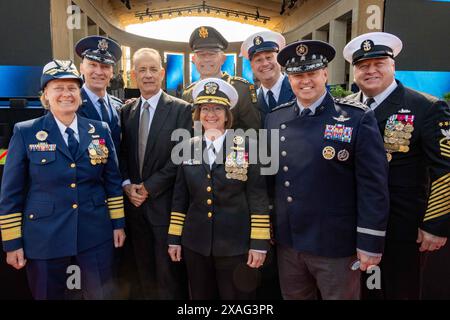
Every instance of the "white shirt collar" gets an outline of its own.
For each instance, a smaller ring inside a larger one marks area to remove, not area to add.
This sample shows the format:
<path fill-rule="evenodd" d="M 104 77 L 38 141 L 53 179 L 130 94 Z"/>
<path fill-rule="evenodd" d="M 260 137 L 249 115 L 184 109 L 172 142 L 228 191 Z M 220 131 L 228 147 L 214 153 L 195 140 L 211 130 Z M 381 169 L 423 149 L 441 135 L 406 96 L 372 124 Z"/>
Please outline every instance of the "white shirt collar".
<path fill-rule="evenodd" d="M 155 109 L 156 109 L 157 106 L 163 91 L 160 89 L 157 94 L 154 95 L 148 99 L 146 99 L 142 96 L 140 97 L 141 101 L 141 105 L 142 105 L 146 102 L 149 104 L 150 108 Z"/>
<path fill-rule="evenodd" d="M 108 101 L 108 95 L 106 91 L 105 92 L 105 96 L 101 97 L 98 96 L 87 87 L 85 83 L 83 86 L 83 88 L 87 94 L 90 100 L 96 105 L 98 104 L 98 100 L 102 97 L 105 102 L 105 103 L 109 104 Z"/>
<path fill-rule="evenodd" d="M 286 75 L 280 73 L 280 75 L 278 79 L 271 89 L 267 89 L 269 88 L 265 88 L 261 83 L 261 88 L 263 91 L 264 97 L 266 100 L 267 103 L 268 101 L 267 91 L 271 90 L 276 101 L 278 102 L 283 82 Z"/>
<path fill-rule="evenodd" d="M 75 135 L 78 135 L 78 127 L 77 120 L 77 116 L 75 113 L 75 117 L 69 127 L 74 131 Z M 61 122 L 54 116 L 54 118 L 62 135 L 64 136 L 67 126 L 65 125 Z"/>
<path fill-rule="evenodd" d="M 374 109 L 382 103 L 398 86 L 397 83 L 394 78 L 392 83 L 382 92 L 373 98 L 375 101 L 375 103 L 373 103 L 371 109 Z M 368 98 L 364 93 L 363 95 L 363 101 L 361 102 L 365 103 Z"/>
<path fill-rule="evenodd" d="M 213 144 L 216 151 L 216 152 L 222 148 L 223 143 L 226 136 L 227 130 L 225 130 L 225 131 L 222 135 L 218 137 L 213 141 L 206 137 L 206 134 L 204 137 L 206 142 L 206 146 L 208 150 L 209 149 L 211 144 Z"/>
<path fill-rule="evenodd" d="M 327 90 L 325 90 L 325 93 L 317 100 L 312 104 L 309 107 L 309 108 L 311 111 L 311 115 L 315 114 L 315 110 L 320 106 L 324 99 L 327 93 Z M 300 114 L 305 108 L 300 102 L 297 98 L 297 105 L 298 105 L 300 110 L 299 113 Z"/>

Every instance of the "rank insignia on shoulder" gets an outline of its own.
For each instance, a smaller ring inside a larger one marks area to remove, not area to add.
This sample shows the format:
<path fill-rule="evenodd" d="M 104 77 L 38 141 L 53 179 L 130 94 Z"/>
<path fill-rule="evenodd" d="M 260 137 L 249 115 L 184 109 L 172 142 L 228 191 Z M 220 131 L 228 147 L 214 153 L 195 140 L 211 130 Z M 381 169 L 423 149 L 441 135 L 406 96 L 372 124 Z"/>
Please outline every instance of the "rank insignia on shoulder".
<path fill-rule="evenodd" d="M 343 117 L 345 116 L 341 114 L 339 117 L 333 117 L 333 119 L 339 122 L 343 122 L 347 121 L 351 119 L 350 117 Z"/>
<path fill-rule="evenodd" d="M 42 130 L 36 133 L 36 139 L 40 141 L 45 141 L 47 139 L 48 135 L 49 134 L 45 131 Z"/>
<path fill-rule="evenodd" d="M 249 85 L 249 87 L 252 103 L 257 103 L 257 95 L 256 90 L 254 86 L 255 85 Z"/>
<path fill-rule="evenodd" d="M 91 124 L 89 122 L 89 128 L 88 133 L 91 134 L 95 133 L 95 127 Z"/>
<path fill-rule="evenodd" d="M 410 113 L 412 112 L 408 109 L 405 109 L 403 108 L 399 110 L 398 113 Z"/>
<path fill-rule="evenodd" d="M 344 142 L 349 143 L 351 142 L 353 129 L 352 127 L 347 127 L 342 124 L 329 125 L 327 124 L 325 128 L 324 137 L 327 140 L 332 140 Z"/>

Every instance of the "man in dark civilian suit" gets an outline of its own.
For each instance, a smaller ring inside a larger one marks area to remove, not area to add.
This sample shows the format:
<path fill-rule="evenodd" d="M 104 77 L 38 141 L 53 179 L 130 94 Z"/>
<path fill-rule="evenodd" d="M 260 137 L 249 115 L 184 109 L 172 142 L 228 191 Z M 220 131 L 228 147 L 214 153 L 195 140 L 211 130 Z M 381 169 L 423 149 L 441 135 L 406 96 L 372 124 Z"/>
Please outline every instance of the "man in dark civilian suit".
<path fill-rule="evenodd" d="M 170 160 L 172 148 L 176 145 L 176 141 L 171 141 L 172 131 L 182 128 L 192 130 L 191 106 L 187 103 L 164 93 L 161 88 L 162 82 L 165 74 L 159 53 L 153 49 L 144 48 L 137 51 L 133 58 L 134 68 L 132 72 L 142 95 L 139 99 L 124 106 L 121 111 L 122 139 L 120 162 L 123 179 L 123 187 L 129 201 L 126 207 L 127 226 L 130 228 L 131 240 L 134 251 L 138 282 L 142 290 L 140 298 L 149 299 L 183 299 L 187 297 L 187 283 L 185 277 L 184 265 L 171 262 L 167 250 L 167 238 L 171 207 L 172 195 L 177 169 Z"/>

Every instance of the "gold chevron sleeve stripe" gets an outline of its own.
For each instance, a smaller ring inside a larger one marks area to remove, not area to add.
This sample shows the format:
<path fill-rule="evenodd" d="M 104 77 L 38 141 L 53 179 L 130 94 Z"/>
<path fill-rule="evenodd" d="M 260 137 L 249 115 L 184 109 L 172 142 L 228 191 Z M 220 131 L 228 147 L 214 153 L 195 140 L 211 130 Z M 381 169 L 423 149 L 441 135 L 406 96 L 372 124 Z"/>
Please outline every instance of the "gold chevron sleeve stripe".
<path fill-rule="evenodd" d="M 444 212 L 448 210 L 450 210 L 450 205 L 447 205 L 447 206 L 427 212 L 426 217 L 428 218 L 435 215 L 436 214 L 438 214 Z"/>
<path fill-rule="evenodd" d="M 270 227 L 270 223 L 252 223 L 251 226 L 254 227 L 265 227 L 269 228 Z"/>
<path fill-rule="evenodd" d="M 124 212 L 123 208 L 121 209 L 117 209 L 111 210 L 109 211 L 110 215 L 110 217 L 111 219 L 115 219 L 124 218 Z"/>
<path fill-rule="evenodd" d="M 448 188 L 449 186 L 449 185 L 445 183 L 440 183 L 442 184 L 436 185 L 433 189 L 432 187 L 431 194 L 433 194 L 439 192 L 444 189 Z"/>
<path fill-rule="evenodd" d="M 441 155 L 446 157 L 450 157 L 450 153 L 447 153 L 441 152 Z"/>
<path fill-rule="evenodd" d="M 8 229 L 4 230 L 4 229 L 1 230 L 2 238 L 3 241 L 8 241 L 17 239 L 22 237 L 21 231 L 21 227 L 16 227 Z"/>
<path fill-rule="evenodd" d="M 448 196 L 450 196 L 450 188 L 445 188 L 445 190 L 443 190 L 430 196 L 429 200 L 428 198 L 428 203 L 430 203 L 439 200 Z"/>
<path fill-rule="evenodd" d="M 264 228 L 252 227 L 251 230 L 251 239 L 262 240 L 269 240 L 270 238 L 270 229 L 268 228 Z"/>
<path fill-rule="evenodd" d="M 175 216 L 184 217 L 182 218 L 186 217 L 186 214 L 181 213 L 177 212 L 171 212 L 172 217 L 173 216 Z"/>
<path fill-rule="evenodd" d="M 450 201 L 447 196 L 445 196 L 438 201 L 430 202 L 428 205 L 427 211 L 433 210 L 436 207 L 442 206 L 444 203 L 444 205 L 449 203 Z"/>
<path fill-rule="evenodd" d="M 108 202 L 112 201 L 116 201 L 118 200 L 123 201 L 123 196 L 119 196 L 117 197 L 112 197 L 107 199 Z"/>
<path fill-rule="evenodd" d="M 16 222 L 14 223 L 6 224 L 1 226 L 1 229 L 8 229 L 14 227 L 20 226 L 23 224 L 20 222 Z"/>
<path fill-rule="evenodd" d="M 449 205 L 450 204 L 448 200 L 444 202 L 443 203 L 434 205 L 429 207 L 427 210 L 427 212 L 435 211 L 436 210 L 441 209 L 441 208 Z M 425 213 L 427 214 L 425 216 L 431 215 L 429 213 Z"/>
<path fill-rule="evenodd" d="M 450 173 L 449 173 L 445 175 L 432 182 L 432 187 L 433 187 L 437 184 L 445 183 L 449 181 L 450 181 Z"/>
<path fill-rule="evenodd" d="M 3 215 L 5 216 L 0 216 L 0 220 L 4 220 L 12 218 L 21 217 L 22 215 L 22 213 L 12 213 L 14 214 Z"/>
<path fill-rule="evenodd" d="M 449 211 L 445 212 L 444 212 L 431 216 L 425 218 L 424 221 L 426 221 L 436 218 L 443 216 L 450 213 Z"/>
<path fill-rule="evenodd" d="M 5 220 L 0 221 L 0 226 L 3 225 L 15 222 L 21 221 L 22 219 L 22 217 L 16 217 L 18 218 L 13 218 Z"/>
<path fill-rule="evenodd" d="M 429 200 L 430 200 L 434 198 L 443 194 L 449 190 L 450 190 L 450 188 L 447 186 L 444 185 L 439 188 L 432 191 Z"/>
<path fill-rule="evenodd" d="M 183 226 L 170 223 L 168 234 L 170 235 L 181 236 L 182 234 Z"/>

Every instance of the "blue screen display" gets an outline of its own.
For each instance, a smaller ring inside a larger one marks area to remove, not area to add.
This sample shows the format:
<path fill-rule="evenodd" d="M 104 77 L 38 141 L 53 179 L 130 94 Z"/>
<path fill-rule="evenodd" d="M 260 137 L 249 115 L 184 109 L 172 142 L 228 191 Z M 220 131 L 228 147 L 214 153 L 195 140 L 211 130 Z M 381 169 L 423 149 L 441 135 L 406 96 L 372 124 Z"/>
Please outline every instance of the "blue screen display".
<path fill-rule="evenodd" d="M 176 90 L 179 85 L 183 86 L 184 82 L 184 54 L 166 53 L 167 64 L 166 67 L 166 90 Z"/>
<path fill-rule="evenodd" d="M 9 66 L 2 65 L 0 68 L 0 98 L 17 98 L 36 97 L 39 95 L 40 87 L 40 80 L 43 68 L 42 66 Z"/>
<path fill-rule="evenodd" d="M 221 69 L 223 72 L 227 72 L 230 76 L 235 76 L 236 72 L 236 64 L 235 60 L 236 58 L 236 54 L 226 54 L 226 60 L 222 66 Z M 191 72 L 190 79 L 191 83 L 192 83 L 199 80 L 200 79 L 200 75 L 194 63 L 191 60 Z"/>
<path fill-rule="evenodd" d="M 395 75 L 396 78 L 401 81 L 404 85 L 416 90 L 421 91 L 442 99 L 443 95 L 448 92 L 450 92 L 450 72 L 426 71 L 400 71 L 396 70 Z"/>
<path fill-rule="evenodd" d="M 254 84 L 253 78 L 254 76 L 252 71 L 250 62 L 247 58 L 243 57 L 242 60 L 242 77 L 251 83 Z"/>

